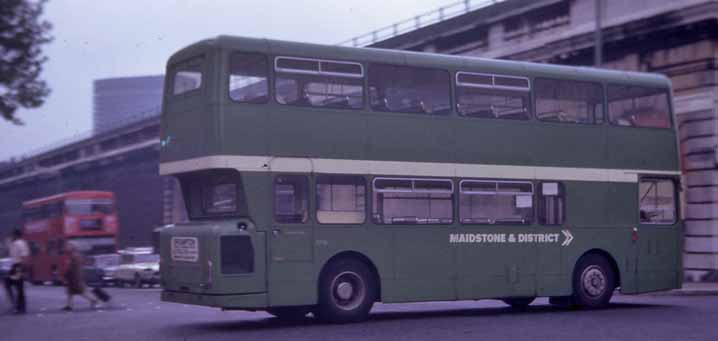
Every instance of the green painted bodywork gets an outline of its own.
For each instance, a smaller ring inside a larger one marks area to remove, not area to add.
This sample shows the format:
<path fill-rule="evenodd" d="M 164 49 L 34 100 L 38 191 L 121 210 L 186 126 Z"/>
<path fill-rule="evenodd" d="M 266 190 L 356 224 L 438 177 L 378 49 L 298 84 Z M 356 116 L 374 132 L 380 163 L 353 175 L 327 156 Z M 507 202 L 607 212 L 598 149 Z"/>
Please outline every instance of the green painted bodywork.
<path fill-rule="evenodd" d="M 572 294 L 572 273 L 579 256 L 593 250 L 608 255 L 616 265 L 622 293 L 636 293 L 677 288 L 682 284 L 682 222 L 667 226 L 638 224 L 638 183 L 565 181 L 567 217 L 563 226 L 521 225 L 461 225 L 455 217 L 452 225 L 373 225 L 368 212 L 364 225 L 320 225 L 312 215 L 307 224 L 278 224 L 273 221 L 272 172 L 247 172 L 241 174 L 249 210 L 248 218 L 194 221 L 168 228 L 161 233 L 162 276 L 165 300 L 235 309 L 260 309 L 272 306 L 311 305 L 317 303 L 317 285 L 321 270 L 333 256 L 348 255 L 364 258 L 379 275 L 381 302 L 397 302 L 492 298 L 515 296 L 563 296 Z M 352 48 L 223 36 L 191 45 L 172 56 L 168 63 L 166 87 L 171 90 L 173 69 L 197 57 L 202 57 L 203 85 L 199 90 L 177 96 L 165 95 L 162 114 L 162 139 L 172 141 L 161 149 L 161 163 L 217 155 L 244 155 L 511 165 L 680 171 L 675 130 L 544 122 L 464 118 L 455 113 L 439 116 L 287 106 L 271 101 L 267 104 L 239 104 L 229 100 L 227 66 L 231 51 L 260 52 L 270 56 L 290 56 L 355 61 L 365 65 L 374 62 L 441 68 L 451 72 L 464 71 L 591 81 L 603 84 L 631 84 L 671 90 L 668 78 L 659 75 L 363 48 Z M 255 254 L 255 273 L 223 277 L 217 270 L 219 235 L 246 234 L 252 237 Z M 449 244 L 449 233 L 559 233 L 566 228 L 575 236 L 572 244 Z M 200 241 L 200 260 L 195 263 L 172 262 L 169 243 L 172 236 L 196 236 Z M 317 203 L 312 192 L 309 211 L 314 213 Z M 236 229 L 239 221 L 250 224 L 247 230 Z M 371 176 L 366 176 L 367 188 L 371 199 Z M 638 228 L 638 241 L 632 241 L 632 229 Z M 454 216 L 458 218 L 458 200 L 455 195 Z M 308 174 L 313 188 L 316 174 Z M 210 271 L 208 261 L 216 264 Z"/>

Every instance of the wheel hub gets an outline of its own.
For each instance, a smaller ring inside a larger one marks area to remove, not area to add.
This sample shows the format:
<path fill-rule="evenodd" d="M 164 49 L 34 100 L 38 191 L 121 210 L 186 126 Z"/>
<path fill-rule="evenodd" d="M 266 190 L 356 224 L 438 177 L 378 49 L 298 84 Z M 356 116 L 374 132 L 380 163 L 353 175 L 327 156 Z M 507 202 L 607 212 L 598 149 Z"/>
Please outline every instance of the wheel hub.
<path fill-rule="evenodd" d="M 607 281 L 606 276 L 601 269 L 597 266 L 591 266 L 586 268 L 582 274 L 581 279 L 583 286 L 584 292 L 588 295 L 592 297 L 597 297 L 602 295 L 605 291 L 607 287 Z"/>
<path fill-rule="evenodd" d="M 347 282 L 342 282 L 338 284 L 336 291 L 337 291 L 337 295 L 340 299 L 345 300 L 347 300 L 351 298 L 353 294 L 354 289 L 351 283 Z"/>
<path fill-rule="evenodd" d="M 365 298 L 366 293 L 366 289 L 364 281 L 357 273 L 350 271 L 346 271 L 336 276 L 332 282 L 332 297 L 337 307 L 343 310 L 352 310 L 361 305 Z"/>

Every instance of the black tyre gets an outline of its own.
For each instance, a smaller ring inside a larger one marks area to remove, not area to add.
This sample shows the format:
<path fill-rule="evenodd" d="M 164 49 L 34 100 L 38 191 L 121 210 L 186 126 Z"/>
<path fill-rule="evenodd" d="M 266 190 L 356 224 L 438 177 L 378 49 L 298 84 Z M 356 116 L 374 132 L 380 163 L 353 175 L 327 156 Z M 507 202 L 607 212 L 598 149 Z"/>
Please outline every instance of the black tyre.
<path fill-rule="evenodd" d="M 310 308 L 301 306 L 296 307 L 278 307 L 267 309 L 267 313 L 268 313 L 283 321 L 298 321 L 304 319 L 309 312 L 310 312 Z"/>
<path fill-rule="evenodd" d="M 323 272 L 319 282 L 319 295 L 316 313 L 318 318 L 324 321 L 336 323 L 356 322 L 366 320 L 377 296 L 377 287 L 373 274 L 365 263 L 351 258 L 345 258 L 331 262 Z"/>
<path fill-rule="evenodd" d="M 535 300 L 535 297 L 517 297 L 513 298 L 508 298 L 502 299 L 503 302 L 508 305 L 513 309 L 518 310 L 523 310 L 527 309 L 530 304 Z"/>
<path fill-rule="evenodd" d="M 598 308 L 606 306 L 610 300 L 616 285 L 616 275 L 608 260 L 604 256 L 597 254 L 587 254 L 580 258 L 574 271 L 573 278 L 573 291 L 572 302 L 580 307 L 593 308 Z"/>

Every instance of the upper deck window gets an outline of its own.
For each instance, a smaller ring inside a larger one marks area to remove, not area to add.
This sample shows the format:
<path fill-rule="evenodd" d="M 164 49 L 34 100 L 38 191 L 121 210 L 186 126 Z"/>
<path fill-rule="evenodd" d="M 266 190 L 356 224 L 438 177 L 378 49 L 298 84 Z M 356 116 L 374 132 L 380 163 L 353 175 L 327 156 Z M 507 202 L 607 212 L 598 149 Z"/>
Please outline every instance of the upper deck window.
<path fill-rule="evenodd" d="M 671 121 L 667 91 L 663 89 L 634 86 L 608 85 L 607 90 L 609 118 L 612 124 L 623 126 L 628 126 L 658 128 L 671 128 Z"/>
<path fill-rule="evenodd" d="M 601 121 L 603 117 L 603 91 L 600 84 L 578 81 L 537 78 L 534 83 L 536 98 L 536 115 L 540 120 L 547 121 L 575 123 L 589 124 Z"/>
<path fill-rule="evenodd" d="M 451 110 L 450 91 L 450 77 L 447 71 L 437 69 L 421 68 L 382 64 L 370 64 L 368 79 L 371 106 L 374 111 L 389 112 L 397 112 L 442 115 L 449 114 Z"/>
<path fill-rule="evenodd" d="M 229 70 L 229 95 L 232 100 L 237 102 L 256 103 L 266 103 L 268 100 L 269 87 L 268 82 L 268 64 L 266 56 L 256 53 L 249 53 L 237 52 L 230 55 Z"/>
<path fill-rule="evenodd" d="M 457 110 L 460 115 L 468 117 L 511 119 L 527 120 L 529 116 L 528 106 L 529 102 L 529 80 L 523 77 L 503 76 L 463 72 L 458 72 L 456 76 L 456 84 Z"/>
<path fill-rule="evenodd" d="M 202 76 L 201 67 L 198 60 L 178 67 L 174 70 L 173 77 L 173 84 L 172 91 L 173 95 L 179 95 L 198 89 L 202 86 Z"/>
<path fill-rule="evenodd" d="M 108 214 L 112 213 L 113 209 L 113 204 L 111 199 L 68 199 L 65 203 L 67 214 L 72 215 L 77 215 L 104 214 Z"/>
<path fill-rule="evenodd" d="M 363 74 L 363 67 L 360 63 L 288 57 L 276 57 L 275 62 L 276 80 L 275 85 L 277 102 L 282 104 L 302 106 L 323 107 L 346 109 L 359 109 L 363 107 L 364 99 Z"/>

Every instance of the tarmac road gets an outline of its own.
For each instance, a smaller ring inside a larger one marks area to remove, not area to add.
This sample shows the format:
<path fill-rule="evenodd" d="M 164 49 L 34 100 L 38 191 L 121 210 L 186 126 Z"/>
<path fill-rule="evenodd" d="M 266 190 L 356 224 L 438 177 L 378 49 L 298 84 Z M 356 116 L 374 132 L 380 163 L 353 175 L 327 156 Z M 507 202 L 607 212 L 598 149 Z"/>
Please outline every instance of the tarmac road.
<path fill-rule="evenodd" d="M 29 311 L 27 315 L 0 314 L 0 340 L 46 340 L 50 341 L 71 340 L 243 340 L 433 340 L 699 340 L 718 340 L 718 296 L 682 296 L 664 295 L 614 296 L 610 308 L 593 311 L 572 311 L 548 305 L 547 300 L 539 299 L 526 312 L 515 312 L 496 300 L 375 305 L 370 320 L 363 323 L 343 325 L 331 325 L 319 323 L 312 318 L 293 323 L 282 322 L 263 312 L 220 311 L 216 309 L 159 302 L 159 289 L 107 289 L 113 296 L 112 303 L 91 311 L 86 301 L 77 297 L 74 312 L 63 312 L 59 310 L 64 304 L 64 288 L 27 286 Z M 0 309 L 6 312 L 9 307 L 3 294 Z"/>

